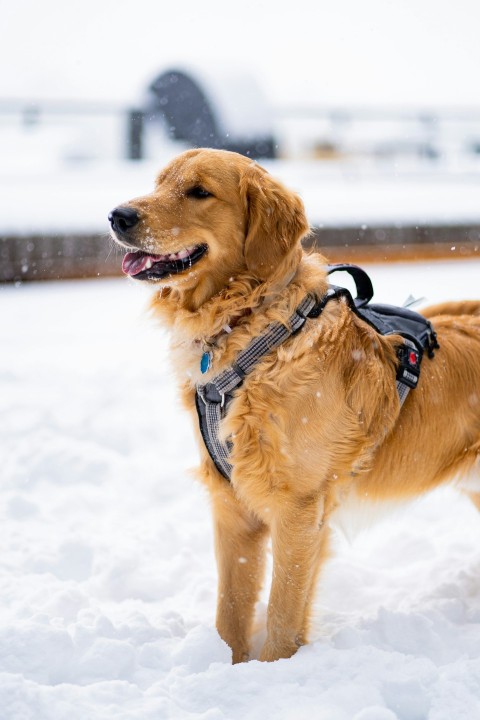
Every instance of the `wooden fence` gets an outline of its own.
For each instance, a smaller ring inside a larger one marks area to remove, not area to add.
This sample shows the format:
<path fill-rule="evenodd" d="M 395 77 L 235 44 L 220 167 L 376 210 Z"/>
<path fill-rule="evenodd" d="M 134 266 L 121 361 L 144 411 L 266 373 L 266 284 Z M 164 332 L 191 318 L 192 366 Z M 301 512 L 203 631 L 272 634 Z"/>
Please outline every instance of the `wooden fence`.
<path fill-rule="evenodd" d="M 376 262 L 424 259 L 446 259 L 480 257 L 480 225 L 456 225 L 452 226 L 384 226 L 370 227 L 316 228 L 304 245 L 320 250 L 331 262 Z M 107 235 L 44 234 L 21 237 L 10 236 L 0 237 L 0 282 L 120 276 L 122 252 Z"/>

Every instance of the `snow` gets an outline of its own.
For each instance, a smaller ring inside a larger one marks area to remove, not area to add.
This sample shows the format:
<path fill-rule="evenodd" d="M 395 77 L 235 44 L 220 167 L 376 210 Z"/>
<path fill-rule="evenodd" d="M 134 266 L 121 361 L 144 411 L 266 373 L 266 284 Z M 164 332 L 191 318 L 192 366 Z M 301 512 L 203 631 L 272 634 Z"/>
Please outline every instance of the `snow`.
<path fill-rule="evenodd" d="M 120 279 L 0 286 L 2 341 L 0 364 L 1 541 L 0 568 L 0 713 L 2 720 L 238 720 L 311 720 L 470 720 L 480 715 L 480 560 L 480 524 L 477 510 L 451 489 L 440 490 L 362 534 L 351 545 L 339 534 L 336 555 L 325 568 L 317 599 L 312 642 L 287 661 L 230 666 L 230 652 L 214 629 L 216 577 L 207 495 L 188 473 L 197 456 L 188 417 L 180 410 L 167 357 L 167 337 L 143 313 L 149 295 L 145 288 Z M 409 294 L 434 300 L 478 296 L 479 260 L 370 267 L 378 301 L 402 303 Z M 258 609 L 259 622 L 265 620 L 265 595 Z"/>

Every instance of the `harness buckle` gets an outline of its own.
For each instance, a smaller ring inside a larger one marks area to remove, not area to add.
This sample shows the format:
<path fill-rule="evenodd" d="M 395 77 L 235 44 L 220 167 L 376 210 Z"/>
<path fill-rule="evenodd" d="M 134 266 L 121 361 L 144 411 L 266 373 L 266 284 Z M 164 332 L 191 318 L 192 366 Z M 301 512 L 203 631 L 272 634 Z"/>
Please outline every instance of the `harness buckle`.
<path fill-rule="evenodd" d="M 220 404 L 220 408 L 224 409 L 223 408 L 225 404 L 225 393 L 220 393 L 217 389 L 211 382 L 206 385 L 198 385 L 196 389 L 198 395 L 206 407 L 209 404 Z"/>

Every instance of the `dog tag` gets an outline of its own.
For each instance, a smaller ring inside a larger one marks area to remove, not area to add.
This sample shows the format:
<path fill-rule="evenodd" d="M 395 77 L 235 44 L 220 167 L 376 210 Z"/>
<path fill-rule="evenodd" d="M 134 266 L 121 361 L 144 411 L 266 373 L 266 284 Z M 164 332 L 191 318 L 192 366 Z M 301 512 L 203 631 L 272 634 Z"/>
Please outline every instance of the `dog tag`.
<path fill-rule="evenodd" d="M 200 364 L 200 369 L 203 375 L 204 374 L 210 369 L 212 362 L 212 353 L 211 351 L 207 351 L 203 353 Z"/>

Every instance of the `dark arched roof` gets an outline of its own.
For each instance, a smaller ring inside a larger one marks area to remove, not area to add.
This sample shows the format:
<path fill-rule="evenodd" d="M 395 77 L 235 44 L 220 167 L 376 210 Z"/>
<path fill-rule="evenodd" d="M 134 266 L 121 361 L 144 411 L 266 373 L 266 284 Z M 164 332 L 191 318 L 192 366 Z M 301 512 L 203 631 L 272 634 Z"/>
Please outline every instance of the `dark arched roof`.
<path fill-rule="evenodd" d="M 150 85 L 146 115 L 146 121 L 160 120 L 167 128 L 172 139 L 184 142 L 194 147 L 209 147 L 233 150 L 254 158 L 270 158 L 275 156 L 273 135 L 269 123 L 268 113 L 263 111 L 265 103 L 254 83 L 244 76 L 223 77 L 221 82 L 215 82 L 216 77 L 202 78 L 182 70 L 172 69 L 159 75 Z"/>

